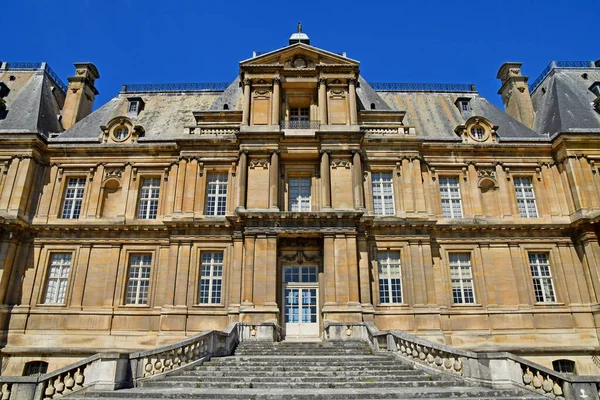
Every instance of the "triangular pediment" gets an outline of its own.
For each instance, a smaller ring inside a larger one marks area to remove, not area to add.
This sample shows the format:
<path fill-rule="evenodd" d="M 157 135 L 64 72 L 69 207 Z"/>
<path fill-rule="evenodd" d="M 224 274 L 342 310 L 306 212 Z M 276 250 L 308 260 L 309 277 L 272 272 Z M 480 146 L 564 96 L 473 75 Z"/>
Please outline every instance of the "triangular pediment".
<path fill-rule="evenodd" d="M 317 65 L 359 66 L 359 62 L 341 55 L 324 50 L 302 43 L 297 43 L 292 45 L 269 52 L 240 62 L 240 67 L 248 67 L 264 65 L 281 65 L 287 68 L 313 68 Z"/>

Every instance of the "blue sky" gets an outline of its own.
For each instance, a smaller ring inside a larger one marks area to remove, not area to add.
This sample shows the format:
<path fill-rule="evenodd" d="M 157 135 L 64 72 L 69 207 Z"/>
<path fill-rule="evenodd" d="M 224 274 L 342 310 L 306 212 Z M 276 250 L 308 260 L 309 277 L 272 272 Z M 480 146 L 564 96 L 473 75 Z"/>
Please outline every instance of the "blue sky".
<path fill-rule="evenodd" d="M 480 92 L 496 104 L 502 104 L 497 92 L 500 85 L 495 76 L 504 61 L 523 61 L 523 72 L 533 80 L 551 60 L 597 60 L 600 56 L 597 19 L 600 14 L 600 0 L 572 0 L 568 2 L 555 0 L 403 1 L 243 1 L 71 0 L 17 0 L 7 2 L 2 6 L 3 43 L 0 49 L 0 61 L 47 61 L 64 81 L 74 72 L 73 62 L 91 61 L 99 68 L 97 107 L 116 95 L 124 83 L 197 82 L 220 82 L 233 80 L 238 72 L 238 62 L 251 56 L 253 51 L 269 51 L 286 45 L 289 35 L 295 31 L 297 22 L 301 21 L 314 46 L 336 52 L 346 51 L 348 56 L 361 62 L 361 73 L 370 82 L 475 83 Z"/>

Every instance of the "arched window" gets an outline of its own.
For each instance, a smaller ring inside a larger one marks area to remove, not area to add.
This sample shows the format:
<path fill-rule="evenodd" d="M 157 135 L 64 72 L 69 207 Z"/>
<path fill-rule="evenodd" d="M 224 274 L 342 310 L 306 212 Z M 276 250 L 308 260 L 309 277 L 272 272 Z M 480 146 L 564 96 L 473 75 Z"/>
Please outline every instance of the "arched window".
<path fill-rule="evenodd" d="M 43 361 L 30 361 L 25 364 L 24 373 L 23 371 L 23 376 L 28 376 L 41 375 L 46 373 L 48 368 L 48 363 Z"/>
<path fill-rule="evenodd" d="M 375 103 L 371 103 L 370 108 L 371 110 L 375 110 L 376 108 L 376 107 Z"/>
<path fill-rule="evenodd" d="M 571 360 L 565 359 L 560 359 L 552 362 L 553 368 L 555 371 L 567 374 L 574 375 L 575 373 L 575 362 Z"/>
<path fill-rule="evenodd" d="M 227 103 L 226 102 L 223 106 L 223 110 L 229 110 L 229 107 Z"/>

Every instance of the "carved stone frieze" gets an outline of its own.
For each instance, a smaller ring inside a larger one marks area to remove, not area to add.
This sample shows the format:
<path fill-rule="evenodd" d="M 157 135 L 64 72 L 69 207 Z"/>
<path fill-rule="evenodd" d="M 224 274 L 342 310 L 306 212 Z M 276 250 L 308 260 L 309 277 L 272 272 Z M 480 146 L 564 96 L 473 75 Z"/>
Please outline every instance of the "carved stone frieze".
<path fill-rule="evenodd" d="M 344 167 L 342 168 L 350 169 L 351 165 L 351 164 L 350 160 L 346 159 L 335 158 L 331 160 L 331 166 L 333 169 L 340 168 Z"/>
<path fill-rule="evenodd" d="M 254 159 L 250 160 L 249 167 L 250 169 L 254 169 L 259 168 L 268 169 L 269 162 L 268 159 L 264 158 L 265 159 Z"/>
<path fill-rule="evenodd" d="M 316 262 L 320 259 L 320 255 L 308 255 L 302 250 L 298 250 L 294 253 L 281 252 L 280 259 L 285 262 L 294 262 L 301 265 L 305 262 Z"/>
<path fill-rule="evenodd" d="M 121 179 L 123 170 L 119 168 L 113 168 L 111 169 L 106 169 L 105 172 L 105 180 L 112 178 L 116 178 Z"/>

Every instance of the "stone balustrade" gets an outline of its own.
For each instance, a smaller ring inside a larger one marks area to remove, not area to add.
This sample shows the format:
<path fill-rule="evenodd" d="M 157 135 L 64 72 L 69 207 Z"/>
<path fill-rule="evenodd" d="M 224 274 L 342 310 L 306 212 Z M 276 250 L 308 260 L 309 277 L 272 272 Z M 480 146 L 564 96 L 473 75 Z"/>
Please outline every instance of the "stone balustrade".
<path fill-rule="evenodd" d="M 0 377 L 0 400 L 47 400 L 56 399 L 84 389 L 105 390 L 115 390 L 137 386 L 137 382 L 194 365 L 215 356 L 224 356 L 232 354 L 241 336 L 240 332 L 244 328 L 239 324 L 231 324 L 224 332 L 214 331 L 207 331 L 167 346 L 143 352 L 131 353 L 99 353 L 52 372 L 38 376 L 24 377 Z"/>
<path fill-rule="evenodd" d="M 421 365 L 428 369 L 459 376 L 476 384 L 499 389 L 517 386 L 552 398 L 570 400 L 600 398 L 600 376 L 575 376 L 563 374 L 507 352 L 493 352 L 477 353 L 453 348 L 433 342 L 397 330 L 380 331 L 371 323 L 346 324 L 332 323 L 325 326 L 325 335 L 330 340 L 354 340 L 358 337 L 369 341 L 374 349 L 394 352 L 405 359 Z"/>

